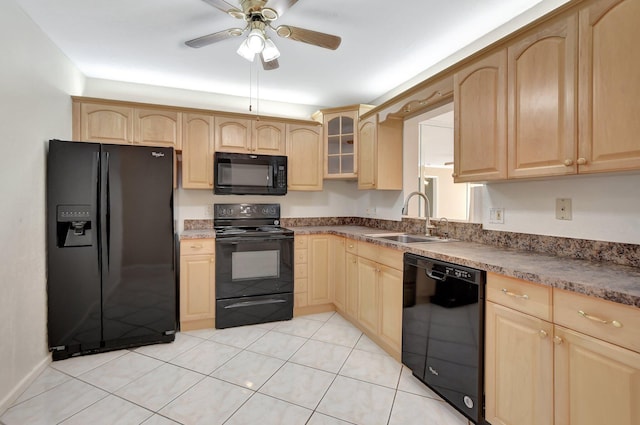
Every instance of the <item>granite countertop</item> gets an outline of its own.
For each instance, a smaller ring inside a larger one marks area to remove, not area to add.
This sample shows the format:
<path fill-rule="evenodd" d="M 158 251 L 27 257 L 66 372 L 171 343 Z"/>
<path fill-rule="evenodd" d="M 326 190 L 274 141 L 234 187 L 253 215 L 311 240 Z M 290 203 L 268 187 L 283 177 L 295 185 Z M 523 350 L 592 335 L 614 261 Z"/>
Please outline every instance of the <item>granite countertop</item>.
<path fill-rule="evenodd" d="M 312 227 L 289 227 L 298 235 L 323 233 L 339 235 L 387 247 L 399 249 L 416 254 L 538 283 L 640 308 L 640 268 L 619 265 L 603 262 L 593 262 L 560 257 L 513 249 L 499 248 L 478 243 L 464 242 L 434 242 L 405 244 L 368 236 L 372 234 L 399 233 L 372 228 L 357 226 L 316 226 Z"/>
<path fill-rule="evenodd" d="M 321 234 L 333 234 L 401 250 L 412 253 L 538 283 L 640 308 L 640 268 L 625 266 L 604 262 L 594 262 L 561 257 L 514 249 L 499 248 L 477 243 L 459 241 L 415 243 L 408 244 L 395 242 L 369 236 L 373 234 L 399 234 L 397 232 L 362 226 L 306 226 L 304 227 L 287 227 L 294 231 L 296 235 Z M 180 239 L 215 238 L 214 229 L 203 230 L 188 230 L 180 233 Z"/>

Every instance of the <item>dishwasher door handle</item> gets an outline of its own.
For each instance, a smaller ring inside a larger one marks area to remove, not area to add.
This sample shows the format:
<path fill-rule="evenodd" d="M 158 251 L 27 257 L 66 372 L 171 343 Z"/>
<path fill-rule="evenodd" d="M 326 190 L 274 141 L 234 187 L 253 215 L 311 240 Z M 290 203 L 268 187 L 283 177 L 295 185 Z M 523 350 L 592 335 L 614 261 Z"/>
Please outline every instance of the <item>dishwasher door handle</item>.
<path fill-rule="evenodd" d="M 440 281 L 444 282 L 446 280 L 447 276 L 446 274 L 440 272 L 434 271 L 430 271 L 426 269 L 425 270 L 425 274 L 430 278 L 434 280 Z"/>

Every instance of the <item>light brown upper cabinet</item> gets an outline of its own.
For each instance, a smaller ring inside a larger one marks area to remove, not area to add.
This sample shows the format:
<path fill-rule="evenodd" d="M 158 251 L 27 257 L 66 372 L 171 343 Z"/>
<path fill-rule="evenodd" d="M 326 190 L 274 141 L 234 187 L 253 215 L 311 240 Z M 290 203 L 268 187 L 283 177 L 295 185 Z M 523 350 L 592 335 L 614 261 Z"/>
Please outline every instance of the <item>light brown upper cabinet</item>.
<path fill-rule="evenodd" d="M 133 142 L 134 138 L 134 107 L 117 105 L 105 103 L 95 103 L 81 102 L 74 100 L 73 105 L 73 140 L 105 143 L 124 144 L 129 144 Z"/>
<path fill-rule="evenodd" d="M 600 0 L 592 2 L 580 11 L 579 18 L 579 130 L 580 134 L 578 163 L 580 172 L 598 172 L 640 169 L 640 50 L 637 45 L 640 38 L 640 0 Z"/>
<path fill-rule="evenodd" d="M 215 150 L 223 152 L 252 153 L 256 154 L 277 155 L 284 155 L 286 148 L 286 126 L 284 123 L 269 121 L 235 118 L 216 116 L 215 121 Z"/>
<path fill-rule="evenodd" d="M 577 16 L 574 14 L 538 29 L 508 47 L 508 178 L 574 174 L 577 170 L 576 94 L 577 76 Z"/>
<path fill-rule="evenodd" d="M 135 134 L 134 143 L 150 146 L 173 147 L 179 150 L 182 148 L 182 113 L 175 111 L 167 111 L 152 109 L 141 109 L 135 108 Z"/>
<path fill-rule="evenodd" d="M 213 185 L 214 116 L 210 115 L 185 113 L 183 119 L 182 187 L 186 189 L 212 189 Z"/>
<path fill-rule="evenodd" d="M 403 120 L 399 118 L 389 118 L 381 124 L 378 120 L 378 114 L 374 114 L 360 121 L 358 130 L 359 138 L 358 170 L 358 189 L 402 190 L 402 172 Z"/>
<path fill-rule="evenodd" d="M 506 136 L 507 124 L 507 51 L 502 49 L 454 73 L 454 182 L 487 181 L 507 178 L 507 140 Z"/>
<path fill-rule="evenodd" d="M 322 140 L 322 126 L 287 124 L 287 131 L 288 176 L 288 190 L 307 191 L 320 191 L 323 187 L 323 171 L 322 166 L 323 162 L 322 157 L 323 153 Z"/>

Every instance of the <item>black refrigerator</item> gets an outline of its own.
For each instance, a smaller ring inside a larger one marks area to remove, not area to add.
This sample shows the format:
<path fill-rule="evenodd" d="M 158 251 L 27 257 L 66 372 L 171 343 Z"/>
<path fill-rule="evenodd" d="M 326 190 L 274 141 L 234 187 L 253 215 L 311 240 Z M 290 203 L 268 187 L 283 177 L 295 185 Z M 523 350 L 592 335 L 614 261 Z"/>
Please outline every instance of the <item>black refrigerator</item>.
<path fill-rule="evenodd" d="M 173 192 L 173 149 L 50 140 L 47 161 L 47 263 L 48 343 L 54 361 L 77 355 L 175 340 L 176 326 L 176 281 L 174 247 Z"/>

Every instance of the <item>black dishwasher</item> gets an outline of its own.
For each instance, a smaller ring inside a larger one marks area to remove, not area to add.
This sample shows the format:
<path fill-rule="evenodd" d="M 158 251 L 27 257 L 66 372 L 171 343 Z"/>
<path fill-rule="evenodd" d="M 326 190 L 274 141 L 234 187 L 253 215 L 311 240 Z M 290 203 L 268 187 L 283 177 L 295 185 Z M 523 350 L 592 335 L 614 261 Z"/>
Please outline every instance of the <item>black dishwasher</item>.
<path fill-rule="evenodd" d="M 478 270 L 405 252 L 404 259 L 403 292 L 402 362 L 412 370 L 413 374 L 474 423 L 484 425 L 483 368 L 484 338 L 484 299 L 485 271 Z"/>

